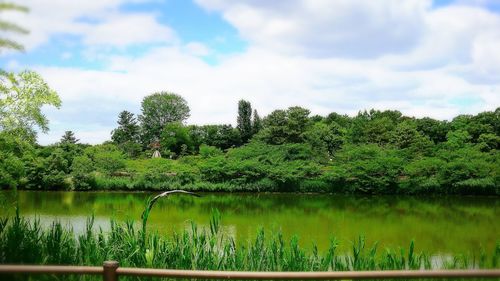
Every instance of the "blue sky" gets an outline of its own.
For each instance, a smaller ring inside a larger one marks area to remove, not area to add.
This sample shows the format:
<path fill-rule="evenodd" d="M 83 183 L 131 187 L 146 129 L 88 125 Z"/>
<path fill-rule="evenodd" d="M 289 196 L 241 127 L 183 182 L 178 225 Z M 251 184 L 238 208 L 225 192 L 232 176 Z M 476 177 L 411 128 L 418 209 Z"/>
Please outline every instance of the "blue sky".
<path fill-rule="evenodd" d="M 26 0 L 19 2 L 31 8 L 30 14 L 4 12 L 1 17 L 21 24 L 32 32 L 28 35 L 4 35 L 26 45 L 25 53 L 6 52 L 0 53 L 1 68 L 17 71 L 30 68 L 38 71 L 59 94 L 63 102 L 61 109 L 44 108 L 51 123 L 51 132 L 39 136 L 39 141 L 44 144 L 56 142 L 65 130 L 73 130 L 83 142 L 99 143 L 110 138 L 110 131 L 115 127 L 118 113 L 123 109 L 140 114 L 140 103 L 143 97 L 157 91 L 171 91 L 184 96 L 191 107 L 190 124 L 235 123 L 237 100 L 246 99 L 264 116 L 275 109 L 298 105 L 310 108 L 313 114 L 327 114 L 333 111 L 353 115 L 364 109 L 397 109 L 410 116 L 449 119 L 459 114 L 474 114 L 481 111 L 493 110 L 500 105 L 500 11 L 500 1 L 478 0 L 337 1 L 305 0 L 268 1 L 180 0 L 113 0 L 91 1 Z"/>

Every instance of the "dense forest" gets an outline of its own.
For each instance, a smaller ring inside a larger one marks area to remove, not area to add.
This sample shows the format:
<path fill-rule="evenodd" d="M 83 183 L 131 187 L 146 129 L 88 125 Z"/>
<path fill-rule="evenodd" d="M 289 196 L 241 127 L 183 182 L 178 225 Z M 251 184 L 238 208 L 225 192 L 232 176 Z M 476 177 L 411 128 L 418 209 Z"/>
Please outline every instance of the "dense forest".
<path fill-rule="evenodd" d="M 124 111 L 119 114 L 116 129 L 111 132 L 111 140 L 99 145 L 82 144 L 70 130 L 56 144 L 45 146 L 37 145 L 34 131 L 22 134 L 3 129 L 0 133 L 0 185 L 4 188 L 44 190 L 164 190 L 181 188 L 186 190 L 227 191 L 323 192 L 340 193 L 395 194 L 500 194 L 500 170 L 498 149 L 500 145 L 500 107 L 493 112 L 483 112 L 476 115 L 460 115 L 449 121 L 404 116 L 398 111 L 361 111 L 354 117 L 333 113 L 326 116 L 311 115 L 309 109 L 297 107 L 275 110 L 262 119 L 248 101 L 241 100 L 238 104 L 237 127 L 228 124 L 208 125 L 185 125 L 191 111 L 182 96 L 166 92 L 161 92 L 144 97 L 140 115 Z M 155 150 L 161 154 L 161 158 L 151 158 Z"/>

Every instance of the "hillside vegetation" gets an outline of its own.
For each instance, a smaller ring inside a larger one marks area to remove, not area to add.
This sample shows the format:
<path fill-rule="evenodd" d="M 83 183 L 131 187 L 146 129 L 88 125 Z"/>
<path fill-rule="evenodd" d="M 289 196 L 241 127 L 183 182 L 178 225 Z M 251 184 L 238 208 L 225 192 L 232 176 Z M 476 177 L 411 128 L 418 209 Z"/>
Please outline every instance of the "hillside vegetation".
<path fill-rule="evenodd" d="M 73 132 L 68 131 L 58 144 L 43 146 L 5 131 L 0 131 L 0 185 L 4 188 L 16 188 L 40 190 L 166 190 L 180 188 L 190 190 L 227 191 L 318 192 L 384 194 L 416 194 L 425 193 L 448 194 L 500 194 L 500 168 L 498 151 L 500 144 L 500 108 L 492 112 L 483 112 L 476 115 L 460 115 L 449 121 L 441 121 L 429 118 L 415 118 L 403 116 L 399 111 L 363 111 L 353 117 L 332 113 L 326 116 L 311 116 L 309 110 L 298 106 L 276 111 L 261 119 L 249 102 L 240 101 L 236 128 L 228 124 L 212 125 L 185 125 L 184 121 L 189 115 L 189 109 L 181 97 L 171 93 L 160 93 L 155 98 L 162 97 L 172 104 L 159 109 L 157 104 L 166 101 L 156 101 L 154 109 L 144 109 L 152 103 L 143 102 L 143 114 L 136 119 L 133 113 L 125 111 L 119 114 L 118 126 L 112 133 L 112 141 L 97 145 L 80 144 Z M 182 114 L 166 114 L 180 105 Z M 157 149 L 163 158 L 150 158 Z"/>

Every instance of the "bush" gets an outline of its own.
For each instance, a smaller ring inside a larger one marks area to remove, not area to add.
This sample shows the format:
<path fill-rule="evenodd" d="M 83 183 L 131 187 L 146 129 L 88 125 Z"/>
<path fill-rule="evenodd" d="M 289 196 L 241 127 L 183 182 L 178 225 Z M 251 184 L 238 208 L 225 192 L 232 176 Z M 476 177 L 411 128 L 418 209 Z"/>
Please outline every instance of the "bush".
<path fill-rule="evenodd" d="M 105 144 L 101 145 L 97 145 L 86 149 L 85 153 L 89 158 L 93 160 L 98 171 L 106 174 L 110 175 L 120 170 L 125 168 L 126 164 L 125 161 L 125 157 L 117 146 L 113 144 Z"/>
<path fill-rule="evenodd" d="M 85 155 L 81 155 L 83 156 L 78 156 L 74 158 L 72 166 L 71 166 L 73 185 L 74 188 L 80 190 L 88 190 L 96 187 L 96 183 L 95 176 L 93 173 L 94 169 L 94 164 L 91 159 Z"/>
<path fill-rule="evenodd" d="M 222 150 L 218 148 L 213 146 L 210 146 L 203 144 L 199 146 L 199 153 L 202 158 L 205 159 L 216 156 L 219 156 L 223 154 Z"/>

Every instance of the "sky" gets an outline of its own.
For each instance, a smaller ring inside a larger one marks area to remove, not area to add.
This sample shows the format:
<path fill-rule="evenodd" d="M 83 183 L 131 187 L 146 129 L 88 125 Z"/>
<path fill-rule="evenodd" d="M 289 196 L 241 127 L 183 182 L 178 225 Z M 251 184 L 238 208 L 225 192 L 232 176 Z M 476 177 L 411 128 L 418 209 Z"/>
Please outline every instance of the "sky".
<path fill-rule="evenodd" d="M 12 71 L 36 70 L 61 97 L 62 108 L 43 108 L 50 122 L 50 133 L 38 135 L 39 144 L 56 143 L 66 130 L 73 130 L 81 142 L 96 144 L 110 139 L 110 131 L 116 127 L 117 115 L 124 109 L 139 115 L 142 98 L 159 90 L 177 93 L 185 98 L 192 110 L 187 124 L 236 124 L 237 102 L 242 99 L 249 100 L 262 117 L 277 109 L 300 106 L 310 109 L 313 114 L 327 115 L 332 112 L 353 116 L 363 109 L 398 110 L 409 116 L 449 120 L 460 114 L 472 114 L 497 108 L 500 104 L 500 0 L 373 0 L 252 0 L 102 0 L 98 1 L 26 0 L 15 2 L 31 8 L 29 13 L 1 12 L 0 18 L 17 23 L 30 30 L 29 35 L 0 34 L 24 44 L 26 52 L 3 51 L 0 55 L 0 68 Z"/>

